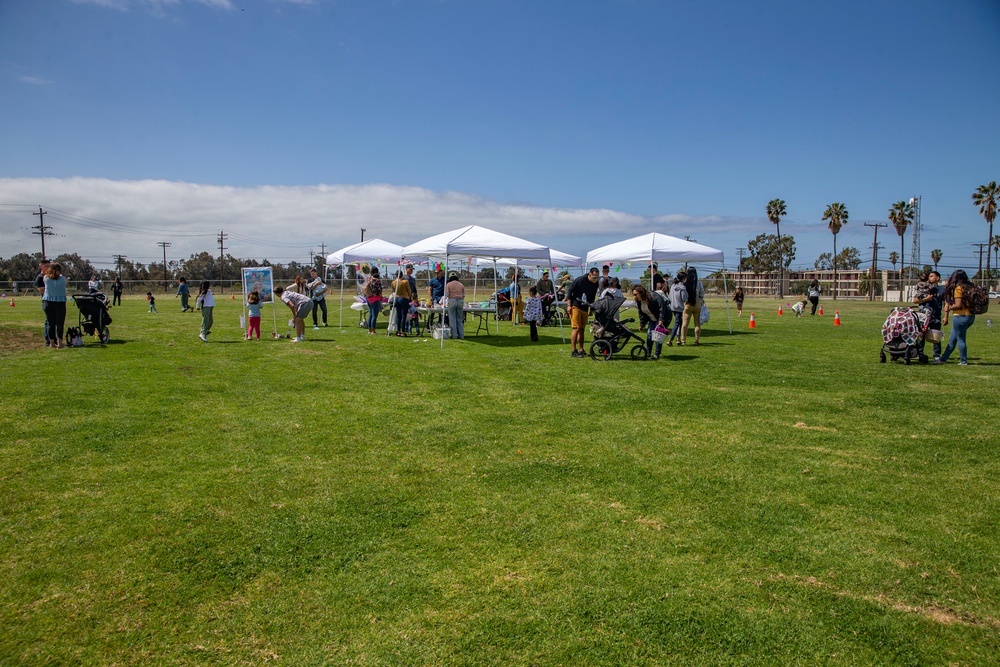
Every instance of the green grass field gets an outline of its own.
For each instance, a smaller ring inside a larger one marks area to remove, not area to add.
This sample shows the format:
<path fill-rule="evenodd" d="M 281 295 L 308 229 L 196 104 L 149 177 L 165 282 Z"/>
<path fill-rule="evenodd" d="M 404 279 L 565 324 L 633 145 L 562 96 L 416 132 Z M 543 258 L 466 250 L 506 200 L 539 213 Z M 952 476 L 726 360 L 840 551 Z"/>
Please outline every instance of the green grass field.
<path fill-rule="evenodd" d="M 825 302 L 825 317 L 777 317 L 775 301 L 751 301 L 729 336 L 719 301 L 699 347 L 665 348 L 660 362 L 572 360 L 556 329 L 544 329 L 538 345 L 506 322 L 501 335 L 446 342 L 368 336 L 348 310 L 345 329 L 307 330 L 307 342 L 241 340 L 239 302 L 220 299 L 210 344 L 197 340 L 200 313 L 181 314 L 174 298 L 164 297 L 155 316 L 138 297 L 113 310 L 112 345 L 42 350 L 40 301 L 22 298 L 0 313 L 0 361 L 4 365 L 0 417 L 0 665 L 329 665 L 997 664 L 1000 660 L 1000 456 L 997 407 L 1000 338 L 981 316 L 969 333 L 970 367 L 879 364 L 880 329 L 889 305 Z M 833 308 L 839 307 L 844 326 L 833 327 Z M 746 329 L 751 309 L 760 326 Z"/>

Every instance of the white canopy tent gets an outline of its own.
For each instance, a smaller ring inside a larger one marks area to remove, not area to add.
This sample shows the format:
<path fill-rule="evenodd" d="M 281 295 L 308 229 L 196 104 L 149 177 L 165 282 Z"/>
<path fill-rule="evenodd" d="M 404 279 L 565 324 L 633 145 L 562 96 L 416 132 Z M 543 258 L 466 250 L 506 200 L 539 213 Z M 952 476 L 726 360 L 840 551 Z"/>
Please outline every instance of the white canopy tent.
<path fill-rule="evenodd" d="M 583 267 L 583 261 L 581 257 L 550 249 L 550 260 L 546 261 L 534 259 L 521 260 L 510 258 L 503 258 L 495 260 L 484 258 L 477 259 L 476 266 L 514 266 L 520 268 L 550 269 L 554 270 L 563 267 Z"/>
<path fill-rule="evenodd" d="M 725 275 L 724 251 L 664 234 L 653 232 L 594 249 L 587 254 L 587 264 L 599 264 L 617 262 L 651 263 L 656 262 L 719 262 L 722 266 L 729 329 L 732 334 L 732 326 L 729 308 L 728 287 Z"/>
<path fill-rule="evenodd" d="M 446 270 L 449 257 L 482 258 L 491 258 L 495 265 L 500 259 L 551 261 L 550 251 L 548 247 L 516 237 L 471 224 L 470 226 L 442 233 L 419 241 L 403 248 L 402 259 L 418 258 L 443 259 Z M 443 348 L 444 338 L 443 334 L 440 340 Z M 494 280 L 496 289 L 496 271 L 494 271 Z"/>
<path fill-rule="evenodd" d="M 398 266 L 401 261 L 403 247 L 381 239 L 373 239 L 347 246 L 328 255 L 325 262 L 329 266 L 343 266 L 351 264 L 370 262 L 381 262 L 385 265 L 393 264 Z M 340 328 L 343 329 L 343 295 L 344 277 L 346 273 L 346 268 L 341 273 L 340 308 Z"/>

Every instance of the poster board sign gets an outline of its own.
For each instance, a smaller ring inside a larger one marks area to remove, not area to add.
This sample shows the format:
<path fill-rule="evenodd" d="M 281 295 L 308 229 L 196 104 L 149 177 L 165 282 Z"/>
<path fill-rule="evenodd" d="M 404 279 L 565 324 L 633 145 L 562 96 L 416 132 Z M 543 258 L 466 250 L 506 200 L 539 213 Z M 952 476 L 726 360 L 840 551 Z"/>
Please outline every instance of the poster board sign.
<path fill-rule="evenodd" d="M 241 269 L 245 294 L 248 294 L 255 290 L 260 294 L 260 304 L 273 303 L 273 279 L 271 267 L 245 267 Z"/>

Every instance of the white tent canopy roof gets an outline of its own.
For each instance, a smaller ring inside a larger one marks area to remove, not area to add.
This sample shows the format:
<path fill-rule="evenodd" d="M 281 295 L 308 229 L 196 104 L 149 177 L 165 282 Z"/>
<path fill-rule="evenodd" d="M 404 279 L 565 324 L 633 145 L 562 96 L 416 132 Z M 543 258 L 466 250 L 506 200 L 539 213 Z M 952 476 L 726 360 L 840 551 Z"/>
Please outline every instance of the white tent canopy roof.
<path fill-rule="evenodd" d="M 470 257 L 508 258 L 520 260 L 531 259 L 549 261 L 549 248 L 529 241 L 474 225 L 429 237 L 405 247 L 402 251 L 402 258 L 455 256 Z"/>
<path fill-rule="evenodd" d="M 500 258 L 496 260 L 496 264 L 506 266 L 510 266 L 517 265 L 521 267 L 531 268 L 542 267 L 548 268 L 555 267 L 565 267 L 572 266 L 577 267 L 582 265 L 582 258 L 577 256 L 555 250 L 550 249 L 550 258 L 547 260 L 521 260 L 509 258 Z M 495 261 L 491 258 L 482 257 L 477 260 L 477 265 L 481 266 L 492 265 Z"/>
<path fill-rule="evenodd" d="M 403 247 L 380 239 L 372 239 L 351 245 L 334 252 L 327 256 L 326 263 L 331 266 L 361 262 L 380 261 L 388 263 L 400 263 Z"/>
<path fill-rule="evenodd" d="M 587 255 L 587 264 L 598 264 L 614 262 L 665 262 L 669 261 L 680 262 L 724 262 L 724 253 L 720 250 L 664 234 L 653 232 L 591 250 Z"/>

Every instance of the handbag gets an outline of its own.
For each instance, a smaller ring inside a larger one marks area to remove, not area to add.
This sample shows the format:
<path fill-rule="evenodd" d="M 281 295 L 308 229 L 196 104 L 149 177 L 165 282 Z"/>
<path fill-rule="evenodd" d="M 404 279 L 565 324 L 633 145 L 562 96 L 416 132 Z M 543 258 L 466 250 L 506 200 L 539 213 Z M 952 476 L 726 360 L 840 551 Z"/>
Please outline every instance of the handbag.
<path fill-rule="evenodd" d="M 366 282 L 362 288 L 362 295 L 367 298 L 373 296 L 372 291 L 370 286 L 371 282 L 370 280 Z"/>
<path fill-rule="evenodd" d="M 707 304 L 703 303 L 699 321 L 702 326 L 708 322 L 710 318 L 710 313 Z"/>

